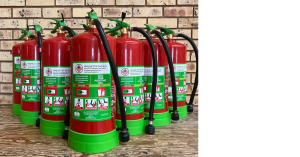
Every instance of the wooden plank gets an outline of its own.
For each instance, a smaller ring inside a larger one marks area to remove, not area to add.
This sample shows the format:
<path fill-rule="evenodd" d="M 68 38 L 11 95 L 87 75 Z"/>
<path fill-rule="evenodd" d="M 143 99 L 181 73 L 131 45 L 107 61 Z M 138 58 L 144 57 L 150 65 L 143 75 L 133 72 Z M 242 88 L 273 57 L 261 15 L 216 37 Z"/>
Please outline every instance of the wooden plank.
<path fill-rule="evenodd" d="M 197 156 L 198 152 L 198 107 L 195 107 L 194 113 L 190 114 L 185 118 L 180 120 L 177 122 L 173 122 L 167 126 L 161 127 L 156 127 L 156 131 L 155 135 L 150 135 L 144 134 L 130 137 L 130 141 L 127 143 L 119 143 L 121 144 L 112 150 L 104 153 L 92 154 L 94 155 L 77 152 L 68 147 L 67 142 L 60 137 L 53 137 L 44 135 L 40 133 L 38 128 L 20 123 L 19 120 L 19 116 L 12 115 L 11 110 L 11 106 L 7 105 L 0 105 L 0 148 L 0 156 L 6 155 L 7 156 L 81 156 L 146 156 L 153 156 L 157 157 L 164 156 Z"/>

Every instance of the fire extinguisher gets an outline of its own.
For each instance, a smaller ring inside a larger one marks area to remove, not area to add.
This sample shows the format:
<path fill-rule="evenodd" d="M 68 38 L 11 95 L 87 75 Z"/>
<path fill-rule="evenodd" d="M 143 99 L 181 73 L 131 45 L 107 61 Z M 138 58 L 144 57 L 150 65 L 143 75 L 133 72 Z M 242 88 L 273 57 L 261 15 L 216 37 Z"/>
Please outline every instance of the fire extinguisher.
<path fill-rule="evenodd" d="M 21 83 L 22 87 L 21 98 L 21 104 L 20 119 L 21 123 L 27 124 L 34 125 L 39 116 L 38 115 L 40 108 L 40 98 L 41 88 L 40 83 L 41 85 L 40 74 L 40 58 L 42 38 L 41 30 L 42 30 L 41 26 L 37 25 L 29 25 L 34 27 L 35 32 L 36 36 L 34 40 L 32 40 L 22 43 L 20 47 L 21 53 L 21 78 L 22 82 Z"/>
<path fill-rule="evenodd" d="M 114 59 L 116 58 L 115 49 L 115 39 L 105 34 L 96 14 L 93 9 L 88 14 L 87 18 L 89 19 L 89 31 L 77 35 L 71 38 L 71 85 L 70 96 L 71 100 L 70 111 L 70 126 L 68 130 L 68 145 L 73 149 L 80 152 L 89 153 L 95 153 L 104 152 L 112 149 L 119 144 L 119 140 L 123 142 L 129 142 L 129 136 L 128 129 L 126 125 L 126 117 L 124 104 L 122 98 L 120 101 L 121 103 L 120 108 L 122 120 L 122 127 L 116 127 L 115 123 L 116 109 L 116 96 L 123 98 L 123 97 Z M 120 131 L 119 138 L 118 137 L 118 131 Z"/>
<path fill-rule="evenodd" d="M 117 38 L 122 34 L 118 31 L 113 31 L 115 32 L 111 32 L 109 35 L 114 38 L 116 39 Z M 107 28 L 104 29 L 112 30 L 112 28 L 105 27 Z"/>
<path fill-rule="evenodd" d="M 160 38 L 164 38 L 162 36 L 167 35 L 168 35 L 168 45 L 172 45 L 168 47 L 170 48 L 170 49 L 174 47 L 174 43 L 175 45 L 178 43 L 174 42 L 173 41 L 173 37 L 182 37 L 187 40 L 189 41 L 189 42 L 192 46 L 194 50 L 196 58 L 196 74 L 194 84 L 191 95 L 189 102 L 186 102 L 187 110 L 187 112 L 193 112 L 193 103 L 195 94 L 197 89 L 198 83 L 198 49 L 196 45 L 192 39 L 186 35 L 184 34 L 175 34 L 175 32 L 169 29 L 162 27 L 157 27 L 160 28 L 162 32 L 164 32 L 161 36 Z M 172 54 L 175 55 L 173 52 L 177 52 L 172 49 Z M 173 59 L 177 59 L 177 57 L 172 56 Z M 176 53 L 180 54 L 179 52 Z"/>
<path fill-rule="evenodd" d="M 173 39 L 173 35 L 175 32 L 169 29 L 162 27 L 157 26 L 157 28 L 161 29 L 164 34 L 161 34 L 157 31 L 153 31 L 161 41 L 164 41 L 163 36 L 167 34 L 167 42 L 162 42 L 162 46 L 159 48 L 163 51 L 167 51 L 171 50 L 170 54 L 173 62 L 173 68 L 170 67 L 169 71 L 174 70 L 175 76 L 175 78 L 173 82 L 170 77 L 170 72 L 169 75 L 169 85 L 168 92 L 169 90 L 168 100 L 169 110 L 174 113 L 174 111 L 172 111 L 173 103 L 173 102 L 177 101 L 177 108 L 179 116 L 179 118 L 183 118 L 187 116 L 186 95 L 187 90 L 186 87 L 186 46 L 183 44 L 174 41 Z M 172 85 L 177 87 L 176 88 L 172 88 L 171 84 Z"/>
<path fill-rule="evenodd" d="M 154 43 L 158 60 L 157 62 L 158 64 L 158 82 L 157 82 L 155 102 L 154 115 L 155 120 L 153 124 L 155 126 L 163 126 L 167 125 L 171 122 L 171 118 L 173 120 L 179 120 L 179 116 L 176 107 L 177 105 L 175 100 L 173 103 L 173 111 L 176 111 L 171 114 L 169 113 L 168 106 L 168 68 L 169 66 L 173 66 L 172 60 L 168 51 L 163 52 L 160 48 L 165 41 L 161 41 L 154 38 L 155 34 L 160 32 L 155 31 L 155 27 L 149 24 L 145 24 L 145 25 L 147 29 L 147 33 L 152 36 L 151 37 Z M 145 104 L 145 117 L 148 117 L 149 113 L 149 104 L 149 98 L 147 101 L 147 96 L 151 91 L 150 87 L 152 86 L 151 84 L 152 76 L 151 72 L 152 64 L 150 60 L 151 58 L 150 50 L 148 42 L 144 41 L 143 42 L 143 47 L 145 62 Z M 173 73 L 172 68 L 170 73 L 172 78 L 175 78 L 174 71 Z M 174 98 L 176 95 L 173 94 Z"/>
<path fill-rule="evenodd" d="M 155 134 L 155 129 L 153 125 L 153 115 L 155 99 L 156 92 L 157 76 L 157 61 L 154 44 L 151 38 L 143 29 L 135 27 L 131 28 L 130 29 L 130 25 L 124 22 L 123 21 L 125 17 L 126 13 L 122 13 L 122 21 L 114 19 L 108 19 L 108 20 L 117 22 L 117 26 L 106 32 L 108 33 L 114 32 L 121 29 L 121 37 L 116 39 L 116 49 L 117 59 L 116 63 L 118 70 L 118 74 L 121 82 L 123 97 L 126 109 L 127 125 L 128 123 L 129 133 L 132 135 L 137 135 L 145 132 L 148 134 Z M 130 38 L 128 35 L 128 30 L 137 31 L 143 34 L 146 38 L 149 43 L 153 57 L 153 66 L 150 73 L 154 74 L 152 82 L 153 86 L 151 93 L 149 93 L 150 105 L 149 103 L 150 112 L 151 116 L 144 118 L 144 100 L 145 102 L 144 93 L 144 56 L 142 48 L 142 43 L 139 39 Z M 119 112 L 117 109 L 117 116 L 116 120 L 117 126 L 120 125 L 120 119 Z M 149 125 L 145 126 L 145 120 L 149 119 Z"/>
<path fill-rule="evenodd" d="M 57 33 L 58 36 L 47 39 L 42 42 L 42 50 L 43 52 L 41 57 L 42 59 L 42 93 L 41 100 L 42 104 L 41 107 L 40 130 L 42 134 L 53 136 L 62 136 L 65 127 L 64 122 L 66 115 L 67 107 L 70 101 L 69 95 L 70 91 L 70 39 L 65 36 L 67 29 L 71 37 L 75 36 L 75 32 L 64 23 L 64 17 L 62 20 L 54 19 L 56 25 L 50 33 Z"/>
<path fill-rule="evenodd" d="M 20 45 L 23 43 L 19 43 L 19 44 L 14 45 L 11 52 L 13 59 L 13 67 L 14 71 L 13 78 L 14 83 L 13 84 L 13 100 L 12 113 L 15 115 L 20 115 L 21 105 L 21 87 L 22 89 L 21 82 L 21 67 L 20 65 L 21 61 L 20 56 L 21 52 L 20 49 Z M 28 26 L 27 24 L 27 29 L 24 29 L 20 28 L 22 31 L 22 36 L 18 39 L 24 39 L 24 42 L 34 39 L 34 37 L 29 30 Z"/>

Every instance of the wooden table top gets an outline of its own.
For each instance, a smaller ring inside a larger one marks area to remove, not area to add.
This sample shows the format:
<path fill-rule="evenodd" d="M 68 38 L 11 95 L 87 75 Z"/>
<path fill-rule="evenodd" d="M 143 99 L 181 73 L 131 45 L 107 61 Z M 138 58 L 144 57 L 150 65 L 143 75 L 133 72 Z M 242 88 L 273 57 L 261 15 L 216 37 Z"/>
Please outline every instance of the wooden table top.
<path fill-rule="evenodd" d="M 39 129 L 35 126 L 26 125 L 19 122 L 19 117 L 12 114 L 12 105 L 0 105 L 0 156 L 54 156 L 113 156 L 153 156 L 157 157 L 162 156 L 198 156 L 198 107 L 194 107 L 194 113 L 189 114 L 186 118 L 180 120 L 163 127 L 155 127 L 156 131 L 155 135 L 151 135 L 143 134 L 130 137 L 130 141 L 126 143 L 121 143 L 112 150 L 104 153 L 94 154 L 88 154 L 77 152 L 68 147 L 67 142 L 60 137 L 53 137 L 44 135 L 40 133 Z"/>

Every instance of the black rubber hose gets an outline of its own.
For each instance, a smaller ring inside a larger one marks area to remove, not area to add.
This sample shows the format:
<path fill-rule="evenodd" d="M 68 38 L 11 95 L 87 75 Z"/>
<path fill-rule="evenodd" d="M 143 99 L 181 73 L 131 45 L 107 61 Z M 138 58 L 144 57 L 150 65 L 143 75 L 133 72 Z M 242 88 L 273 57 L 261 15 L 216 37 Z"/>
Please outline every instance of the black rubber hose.
<path fill-rule="evenodd" d="M 70 95 L 69 98 L 66 111 L 66 116 L 64 121 L 65 129 L 62 134 L 62 139 L 68 140 L 68 128 L 70 124 Z"/>
<path fill-rule="evenodd" d="M 42 107 L 42 96 L 41 92 L 42 94 L 41 88 L 42 90 L 41 83 L 41 78 L 40 80 L 40 107 L 39 114 L 38 112 L 39 117 L 36 121 L 36 127 L 40 127 L 41 109 Z M 42 40 L 41 32 L 39 31 L 37 31 L 37 37 L 38 47 L 40 50 L 41 46 Z M 40 79 L 42 76 L 42 69 L 41 54 L 43 52 L 37 52 L 39 53 L 40 63 Z"/>
<path fill-rule="evenodd" d="M 70 124 L 70 95 L 69 98 L 66 111 L 66 116 L 64 121 L 65 129 L 62 134 L 62 139 L 68 140 L 68 128 Z M 62 29 L 63 31 L 66 30 L 68 31 L 68 35 L 69 33 L 71 37 L 74 37 L 76 35 L 74 31 L 69 27 L 67 26 L 63 26 Z"/>
<path fill-rule="evenodd" d="M 67 26 L 63 26 L 62 28 L 63 32 L 65 30 L 67 30 L 71 37 L 75 36 L 76 35 L 74 31 L 69 27 Z"/>
<path fill-rule="evenodd" d="M 167 43 L 164 39 L 160 32 L 153 30 L 152 33 L 153 33 L 158 37 L 161 42 L 163 46 L 168 60 L 170 71 L 171 78 L 172 92 L 173 102 L 173 106 L 172 115 L 171 116 L 172 120 L 179 120 L 179 116 L 177 108 L 177 94 L 175 80 L 175 76 L 173 63 Z"/>
<path fill-rule="evenodd" d="M 153 126 L 153 122 L 154 118 L 153 118 L 155 102 L 156 91 L 157 81 L 157 58 L 155 48 L 152 39 L 147 32 L 142 29 L 143 28 L 131 27 L 130 30 L 139 32 L 140 33 L 146 38 L 149 44 L 151 51 L 152 55 L 153 73 L 152 88 L 151 95 L 150 107 L 148 121 L 149 119 L 149 125 L 146 126 L 146 128 L 145 132 L 148 134 L 154 134 L 155 132 L 155 127 Z"/>
<path fill-rule="evenodd" d="M 109 61 L 109 63 L 111 67 L 112 72 L 115 83 L 116 88 L 119 101 L 119 105 L 121 114 L 121 122 L 122 126 L 121 128 L 117 128 L 117 130 L 121 130 L 121 132 L 119 134 L 119 140 L 122 142 L 128 142 L 130 137 L 127 126 L 126 121 L 126 113 L 124 103 L 123 96 L 119 79 L 116 67 L 109 44 L 103 29 L 101 24 L 99 20 L 98 19 L 94 19 L 92 22 L 96 27 L 100 36 L 100 37 L 106 53 L 106 55 Z"/>
<path fill-rule="evenodd" d="M 193 112 L 193 103 L 197 88 L 198 84 L 198 49 L 196 45 L 192 39 L 186 35 L 184 34 L 178 34 L 174 36 L 182 37 L 187 40 L 189 41 L 189 42 L 192 46 L 194 50 L 196 58 L 196 74 L 193 88 L 190 99 L 188 105 L 188 112 Z"/>

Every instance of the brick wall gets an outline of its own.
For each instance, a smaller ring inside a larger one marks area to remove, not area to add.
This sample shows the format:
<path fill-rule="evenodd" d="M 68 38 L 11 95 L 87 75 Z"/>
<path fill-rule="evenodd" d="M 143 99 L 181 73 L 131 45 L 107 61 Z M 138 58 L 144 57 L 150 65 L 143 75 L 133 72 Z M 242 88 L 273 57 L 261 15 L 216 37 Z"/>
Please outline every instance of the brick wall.
<path fill-rule="evenodd" d="M 115 26 L 115 22 L 108 21 L 107 18 L 120 18 L 122 12 L 126 12 L 127 14 L 125 21 L 133 26 L 140 27 L 144 27 L 144 24 L 151 24 L 155 26 L 161 26 L 171 28 L 177 33 L 183 33 L 193 38 L 196 44 L 198 44 L 198 17 L 198 0 L 0 0 L 0 104 L 12 104 L 12 98 L 13 87 L 12 82 L 12 57 L 9 51 L 10 51 L 13 45 L 23 41 L 18 39 L 22 32 L 17 28 L 26 28 L 26 25 L 39 24 L 44 28 L 43 32 L 45 35 L 45 39 L 53 36 L 50 32 L 54 25 L 50 24 L 52 18 L 61 18 L 61 13 L 63 13 L 66 20 L 66 24 L 77 32 L 80 33 L 84 31 L 80 23 L 87 23 L 87 21 L 84 17 L 90 9 L 87 4 L 93 5 L 93 8 L 101 20 L 103 27 L 111 27 Z M 192 83 L 194 83 L 196 67 L 195 60 L 195 55 L 190 44 L 184 40 L 176 40 L 179 42 L 184 43 L 187 47 L 187 73 L 188 93 L 187 98 L 189 101 L 189 97 L 192 90 Z M 131 36 L 136 38 L 143 39 L 141 35 L 132 32 Z M 194 102 L 196 105 L 198 101 L 198 96 L 196 96 Z"/>

